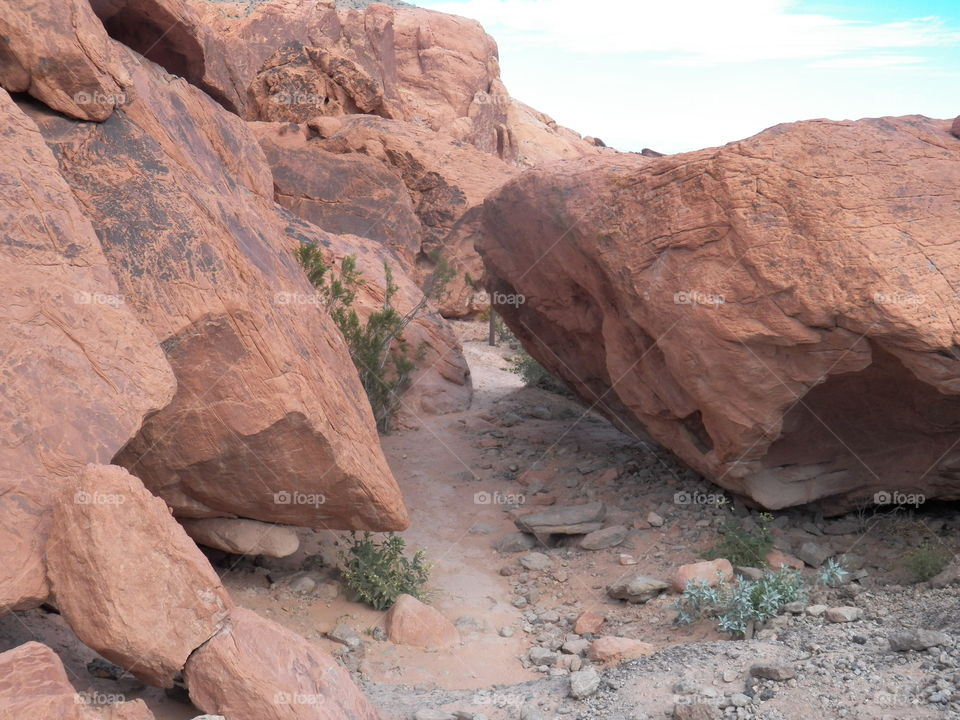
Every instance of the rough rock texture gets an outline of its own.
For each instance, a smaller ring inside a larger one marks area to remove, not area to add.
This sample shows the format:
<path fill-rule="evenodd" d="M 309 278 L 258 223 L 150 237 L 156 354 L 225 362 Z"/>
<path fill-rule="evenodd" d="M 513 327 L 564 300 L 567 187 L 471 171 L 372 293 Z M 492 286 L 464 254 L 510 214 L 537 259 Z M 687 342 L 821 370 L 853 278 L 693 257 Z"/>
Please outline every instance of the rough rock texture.
<path fill-rule="evenodd" d="M 249 120 L 302 122 L 314 117 L 362 113 L 413 122 L 450 135 L 512 162 L 531 162 L 601 152 L 600 148 L 523 105 L 515 104 L 500 81 L 497 48 L 492 38 L 473 20 L 414 7 L 393 8 L 376 2 L 360 10 L 337 8 L 331 0 L 271 0 L 248 6 L 192 0 L 94 0 L 94 7 L 112 36 L 201 88 L 230 110 Z"/>
<path fill-rule="evenodd" d="M 515 525 L 522 531 L 539 535 L 560 534 L 586 534 L 600 529 L 606 516 L 606 505 L 598 502 L 569 506 L 557 507 L 529 514 L 515 519 Z"/>
<path fill-rule="evenodd" d="M 729 560 L 722 559 L 686 564 L 677 568 L 671 579 L 671 587 L 674 592 L 682 593 L 689 582 L 695 580 L 707 583 L 711 587 L 717 585 L 720 581 L 729 582 L 733 577 L 733 568 Z"/>
<path fill-rule="evenodd" d="M 22 0 L 0 0 L 0 86 L 10 92 L 25 92 L 55 110 L 79 119 L 100 121 L 108 118 L 115 108 L 125 102 L 124 88 L 130 82 L 120 62 L 117 50 L 86 0 L 64 0 L 60 2 L 26 2 Z"/>
<path fill-rule="evenodd" d="M 624 600 L 631 603 L 643 603 L 657 596 L 671 585 L 658 579 L 639 573 L 635 573 L 619 579 L 608 586 L 607 592 L 610 597 Z"/>
<path fill-rule="evenodd" d="M 376 159 L 397 176 L 406 189 L 418 223 L 414 247 L 421 277 L 434 266 L 433 258 L 438 254 L 453 267 L 455 274 L 446 288 L 447 294 L 438 304 L 444 317 L 459 317 L 486 307 L 488 301 L 479 296 L 478 286 L 483 274 L 482 261 L 473 246 L 481 227 L 478 209 L 484 198 L 518 172 L 516 167 L 457 139 L 444 131 L 436 132 L 412 123 L 369 116 L 320 117 L 308 123 L 306 131 L 310 146 L 332 153 Z M 391 232 L 399 232 L 407 227 L 392 225 Z"/>
<path fill-rule="evenodd" d="M 384 628 L 388 638 L 391 642 L 402 645 L 409 645 L 432 649 L 442 649 L 459 643 L 460 639 L 458 631 L 450 621 L 439 611 L 409 595 L 404 594 L 399 596 L 384 618 Z"/>
<path fill-rule="evenodd" d="M 300 545 L 299 537 L 293 529 L 286 527 L 245 519 L 214 518 L 204 519 L 184 519 L 180 521 L 187 534 L 197 543 L 226 552 L 243 555 L 261 555 L 278 558 L 286 557 L 296 552 Z"/>
<path fill-rule="evenodd" d="M 862 501 L 897 501 L 894 493 L 920 492 L 927 497 L 960 498 L 960 455 L 954 445 L 960 425 L 960 366 L 956 353 L 960 307 L 954 299 L 960 280 L 957 203 L 960 198 L 960 144 L 949 134 L 950 122 L 908 117 L 845 122 L 815 121 L 779 126 L 725 147 L 654 159 L 621 156 L 585 159 L 534 170 L 507 184 L 485 204 L 485 235 L 480 244 L 494 290 L 523 293 L 526 304 L 500 307 L 511 328 L 537 360 L 567 381 L 583 399 L 631 433 L 647 432 L 706 477 L 771 509 L 818 501 L 827 513 L 839 513 Z"/>
<path fill-rule="evenodd" d="M 156 341 L 125 306 L 89 221 L 83 216 L 35 124 L 0 89 L 0 184 L 4 189 L 0 197 L 0 419 L 0 611 L 40 604 L 48 595 L 43 556 L 50 509 L 66 482 L 89 462 L 106 462 L 136 433 L 144 416 L 168 403 L 174 391 L 174 376 Z"/>
<path fill-rule="evenodd" d="M 182 517 L 236 516 L 311 527 L 403 529 L 408 521 L 400 493 L 382 455 L 370 410 L 340 335 L 327 316 L 297 299 L 312 297 L 312 289 L 289 251 L 289 238 L 270 221 L 275 213 L 269 169 L 246 125 L 191 86 L 126 51 L 125 62 L 134 84 L 136 98 L 102 125 L 81 124 L 35 112 L 45 136 L 58 153 L 61 169 L 95 228 L 127 302 L 161 342 L 179 383 L 173 402 L 147 420 L 140 432 L 114 460 L 132 470 Z"/>
<path fill-rule="evenodd" d="M 49 648 L 37 642 L 29 642 L 0 655 L 0 720 L 81 720 L 81 705 L 58 656 Z"/>
<path fill-rule="evenodd" d="M 587 658 L 593 662 L 602 663 L 613 663 L 641 657 L 653 654 L 656 650 L 655 646 L 649 643 L 631 638 L 612 636 L 602 636 L 592 642 L 587 653 Z"/>
<path fill-rule="evenodd" d="M 193 703 L 207 713 L 223 715 L 235 720 L 378 720 L 379 715 L 358 691 L 347 672 L 327 653 L 279 625 L 243 608 L 234 608 L 220 632 L 191 656 L 184 671 L 184 677 Z"/>
<path fill-rule="evenodd" d="M 140 481 L 118 466 L 88 465 L 80 477 L 72 494 L 63 498 L 55 509 L 47 549 L 50 580 L 59 610 L 79 638 L 86 645 L 151 685 L 170 687 L 192 651 L 212 636 L 219 628 L 232 603 L 213 568 L 169 512 L 163 501 L 151 494 Z"/>
<path fill-rule="evenodd" d="M 955 137 L 960 138 L 960 115 L 953 121 L 951 128 L 951 132 Z"/>

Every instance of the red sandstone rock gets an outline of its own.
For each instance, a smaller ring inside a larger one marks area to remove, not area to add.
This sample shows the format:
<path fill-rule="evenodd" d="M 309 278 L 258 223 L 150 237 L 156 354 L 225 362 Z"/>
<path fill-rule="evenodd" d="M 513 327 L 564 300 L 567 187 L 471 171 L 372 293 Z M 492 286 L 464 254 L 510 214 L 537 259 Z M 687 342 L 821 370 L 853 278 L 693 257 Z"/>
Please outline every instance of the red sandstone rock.
<path fill-rule="evenodd" d="M 60 2 L 23 2 L 19 0 L 0 0 L 0 36 L 3 40 L 3 48 L 0 52 L 0 86 L 10 92 L 26 92 L 53 109 L 79 119 L 101 121 L 109 117 L 115 108 L 125 103 L 125 86 L 130 83 L 115 47 L 86 0 L 64 0 Z"/>
<path fill-rule="evenodd" d="M 578 635 L 589 634 L 597 634 L 605 621 L 605 617 L 598 613 L 590 611 L 584 611 L 576 618 L 573 631 Z"/>
<path fill-rule="evenodd" d="M 656 650 L 655 646 L 649 643 L 629 638 L 612 636 L 604 636 L 592 641 L 586 657 L 593 662 L 602 663 L 613 663 L 641 657 L 653 654 Z"/>
<path fill-rule="evenodd" d="M 960 280 L 956 203 L 960 200 L 960 146 L 949 134 L 949 122 L 909 117 L 845 122 L 815 121 L 779 126 L 725 147 L 654 159 L 606 155 L 530 171 L 509 183 L 485 203 L 485 235 L 479 244 L 495 290 L 525 295 L 525 305 L 499 308 L 532 355 L 628 432 L 649 434 L 699 472 L 764 507 L 778 508 L 818 501 L 824 511 L 835 514 L 894 491 L 960 499 L 960 455 L 952 447 L 960 426 L 960 364 L 953 354 L 960 311 L 954 295 Z"/>
<path fill-rule="evenodd" d="M 73 493 L 62 499 L 55 509 L 47 550 L 50 579 L 59 610 L 82 642 L 149 684 L 169 687 L 192 651 L 216 633 L 232 603 L 215 572 L 163 503 L 122 467 L 89 465 L 81 475 Z"/>
<path fill-rule="evenodd" d="M 299 537 L 292 528 L 245 519 L 223 518 L 207 518 L 203 519 L 182 519 L 180 522 L 187 534 L 197 543 L 234 554 L 247 555 L 261 555 L 278 558 L 286 557 L 296 552 L 300 545 Z"/>
<path fill-rule="evenodd" d="M 30 642 L 0 654 L 0 720 L 82 720 L 81 705 L 58 656 L 49 648 L 37 642 Z"/>
<path fill-rule="evenodd" d="M 399 529 L 408 524 L 402 498 L 382 454 L 370 411 L 344 343 L 332 321 L 309 302 L 314 292 L 289 251 L 289 238 L 268 219 L 274 218 L 271 175 L 261 150 L 244 123 L 182 80 L 171 79 L 152 63 L 139 63 L 128 52 L 126 60 L 137 95 L 111 126 L 76 125 L 61 118 L 35 114 L 48 140 L 61 151 L 61 171 L 94 224 L 127 303 L 161 342 L 178 381 L 173 402 L 147 419 L 139 433 L 116 458 L 183 517 L 237 516 L 309 527 Z"/>
<path fill-rule="evenodd" d="M 460 642 L 459 633 L 450 621 L 437 610 L 409 595 L 399 596 L 384 618 L 384 627 L 390 641 L 397 644 L 436 649 L 447 648 Z"/>
<path fill-rule="evenodd" d="M 960 138 L 960 116 L 954 119 L 951 129 L 951 132 L 955 137 Z"/>
<path fill-rule="evenodd" d="M 163 407 L 173 395 L 174 377 L 156 341 L 126 307 L 89 221 L 84 217 L 35 124 L 0 89 L 0 183 L 5 188 L 0 197 L 0 346 L 3 356 L 0 431 L 0 611 L 39 605 L 48 594 L 43 555 L 51 508 L 66 481 L 90 462 L 107 462 L 137 431 L 144 415 Z"/>
<path fill-rule="evenodd" d="M 345 670 L 331 656 L 290 631 L 243 608 L 234 608 L 222 630 L 191 656 L 183 673 L 192 701 L 206 713 L 223 715 L 233 720 L 378 720 L 379 715 L 360 693 Z"/>
<path fill-rule="evenodd" d="M 779 569 L 783 566 L 795 569 L 804 569 L 805 563 L 801 560 L 793 556 L 782 552 L 778 550 L 773 550 L 764 556 L 764 559 L 771 568 L 775 569 Z"/>
<path fill-rule="evenodd" d="M 733 578 L 733 568 L 729 561 L 723 558 L 710 561 L 706 561 L 683 565 L 678 567 L 671 580 L 671 585 L 674 592 L 682 593 L 688 583 L 692 580 L 705 582 L 712 587 L 718 585 L 720 580 L 729 581 Z"/>

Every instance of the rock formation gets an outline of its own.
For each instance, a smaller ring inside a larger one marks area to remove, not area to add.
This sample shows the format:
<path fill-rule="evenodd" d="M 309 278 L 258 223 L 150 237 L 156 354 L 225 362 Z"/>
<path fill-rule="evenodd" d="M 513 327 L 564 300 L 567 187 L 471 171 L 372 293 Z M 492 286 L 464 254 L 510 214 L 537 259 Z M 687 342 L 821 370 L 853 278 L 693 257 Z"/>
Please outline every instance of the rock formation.
<path fill-rule="evenodd" d="M 486 201 L 481 249 L 494 290 L 525 295 L 526 304 L 500 307 L 511 328 L 540 362 L 568 382 L 584 401 L 639 437 L 652 436 L 705 476 L 766 509 L 819 501 L 827 513 L 908 493 L 952 499 L 960 498 L 960 457 L 953 448 L 960 425 L 960 364 L 957 353 L 960 273 L 956 245 L 960 147 L 947 122 L 910 117 L 844 122 L 814 121 L 778 126 L 749 139 L 719 148 L 654 159 L 629 156 L 590 158 L 528 171 Z"/>

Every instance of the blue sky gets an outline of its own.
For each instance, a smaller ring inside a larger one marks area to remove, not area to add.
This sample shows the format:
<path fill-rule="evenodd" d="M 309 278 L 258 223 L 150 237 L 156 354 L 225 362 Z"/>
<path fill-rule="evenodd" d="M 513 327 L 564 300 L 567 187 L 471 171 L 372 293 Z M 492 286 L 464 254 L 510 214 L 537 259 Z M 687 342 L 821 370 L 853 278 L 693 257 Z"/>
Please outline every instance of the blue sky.
<path fill-rule="evenodd" d="M 957 1 L 821 0 L 500 0 L 415 0 L 418 5 L 475 18 L 498 40 L 503 80 L 513 95 L 583 134 L 596 136 L 620 150 L 654 149 L 671 153 L 712 146 L 747 137 L 773 124 L 811 118 L 853 119 L 872 116 L 918 114 L 948 119 L 960 114 L 960 5 Z"/>

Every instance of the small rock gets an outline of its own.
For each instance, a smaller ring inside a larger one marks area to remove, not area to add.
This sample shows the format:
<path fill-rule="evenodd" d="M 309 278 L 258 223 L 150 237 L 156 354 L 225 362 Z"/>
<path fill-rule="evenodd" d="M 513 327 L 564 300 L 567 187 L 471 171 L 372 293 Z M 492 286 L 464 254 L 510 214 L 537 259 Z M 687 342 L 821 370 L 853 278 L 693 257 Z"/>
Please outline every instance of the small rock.
<path fill-rule="evenodd" d="M 620 565 L 625 566 L 629 566 L 638 564 L 638 560 L 632 555 L 624 553 L 620 553 L 618 557 L 618 561 Z"/>
<path fill-rule="evenodd" d="M 784 566 L 794 569 L 801 569 L 805 566 L 803 560 L 778 550 L 773 550 L 764 556 L 764 559 L 771 568 L 775 569 L 779 569 Z"/>
<path fill-rule="evenodd" d="M 664 519 L 660 515 L 655 512 L 651 511 L 646 517 L 646 521 L 651 527 L 658 528 L 664 526 Z"/>
<path fill-rule="evenodd" d="M 496 552 L 505 553 L 511 553 L 522 552 L 530 550 L 536 546 L 536 539 L 531 535 L 521 532 L 515 532 L 507 535 L 499 539 L 495 545 Z"/>
<path fill-rule="evenodd" d="M 390 641 L 397 644 L 436 649 L 449 647 L 460 642 L 459 633 L 450 621 L 437 610 L 409 595 L 404 594 L 399 596 L 394 604 L 387 613 L 384 620 L 385 631 Z"/>
<path fill-rule="evenodd" d="M 413 716 L 413 720 L 457 720 L 456 716 L 447 712 L 427 709 L 422 709 L 415 712 Z"/>
<path fill-rule="evenodd" d="M 533 664 L 537 666 L 544 666 L 551 667 L 555 665 L 558 657 L 556 653 L 543 647 L 535 646 L 529 650 L 528 656 Z"/>
<path fill-rule="evenodd" d="M 923 629 L 912 629 L 892 633 L 888 638 L 891 649 L 898 652 L 915 651 L 921 651 L 931 647 L 950 644 L 950 637 L 943 632 Z"/>
<path fill-rule="evenodd" d="M 796 601 L 785 604 L 783 609 L 787 612 L 796 615 L 802 614 L 806 608 L 806 604 L 802 601 Z"/>
<path fill-rule="evenodd" d="M 568 640 L 561 647 L 562 651 L 569 654 L 578 655 L 584 655 L 590 647 L 591 644 L 589 640 L 584 639 Z"/>
<path fill-rule="evenodd" d="M 538 535 L 561 534 L 586 534 L 602 528 L 607 509 L 603 503 L 595 502 L 578 505 L 556 507 L 515 519 L 515 524 L 521 531 Z"/>
<path fill-rule="evenodd" d="M 317 584 L 315 580 L 308 575 L 304 574 L 305 575 L 300 575 L 289 581 L 288 586 L 291 591 L 301 594 L 308 594 L 314 591 Z"/>
<path fill-rule="evenodd" d="M 621 525 L 615 525 L 591 532 L 584 536 L 580 543 L 580 547 L 587 550 L 598 550 L 605 549 L 619 545 L 625 540 L 628 532 L 627 528 Z"/>
<path fill-rule="evenodd" d="M 553 566 L 553 560 L 548 556 L 539 552 L 529 552 L 519 558 L 519 564 L 528 570 L 535 571 L 544 570 Z"/>
<path fill-rule="evenodd" d="M 656 648 L 652 644 L 630 638 L 611 636 L 605 636 L 597 639 L 591 643 L 587 655 L 589 660 L 600 663 L 610 663 L 647 656 L 656 652 Z"/>
<path fill-rule="evenodd" d="M 722 717 L 721 712 L 717 706 L 713 704 L 705 702 L 695 702 L 693 703 L 676 703 L 674 706 L 672 716 L 674 720 L 715 720 Z"/>
<path fill-rule="evenodd" d="M 796 673 L 795 669 L 790 665 L 782 663 L 761 663 L 751 666 L 749 672 L 751 676 L 779 682 L 785 681 L 795 677 Z"/>
<path fill-rule="evenodd" d="M 742 693 L 735 693 L 730 697 L 730 701 L 734 706 L 739 708 L 743 707 L 747 707 L 751 701 L 750 697 Z"/>
<path fill-rule="evenodd" d="M 746 579 L 755 581 L 761 579 L 764 571 L 758 568 L 737 566 L 734 570 L 736 575 Z"/>
<path fill-rule="evenodd" d="M 825 605 L 819 604 L 815 604 L 807 607 L 805 611 L 808 616 L 815 617 L 819 617 L 825 614 L 829 608 Z"/>
<path fill-rule="evenodd" d="M 706 582 L 709 586 L 714 587 L 722 580 L 727 581 L 733 577 L 733 567 L 729 561 L 723 558 L 714 560 L 687 564 L 678 567 L 671 579 L 671 585 L 674 592 L 682 593 L 689 582 L 695 580 Z"/>
<path fill-rule="evenodd" d="M 651 599 L 670 587 L 668 583 L 646 575 L 636 573 L 615 582 L 606 588 L 608 595 L 613 598 L 625 600 L 632 603 L 644 603 Z"/>
<path fill-rule="evenodd" d="M 861 619 L 863 615 L 862 609 L 851 606 L 842 606 L 828 609 L 825 614 L 828 621 L 832 623 L 841 623 L 852 622 Z"/>
<path fill-rule="evenodd" d="M 598 613 L 591 611 L 585 611 L 579 614 L 574 623 L 573 632 L 579 635 L 599 633 L 601 627 L 605 621 L 605 617 Z"/>
<path fill-rule="evenodd" d="M 591 696 L 598 690 L 600 683 L 600 675 L 592 668 L 586 669 L 571 673 L 569 680 L 570 686 L 569 692 L 570 696 L 576 699 L 582 699 Z"/>
<path fill-rule="evenodd" d="M 125 671 L 124 669 L 99 657 L 87 663 L 86 668 L 89 674 L 94 677 L 103 679 L 118 680 L 124 675 Z"/>
<path fill-rule="evenodd" d="M 828 559 L 836 554 L 832 549 L 809 541 L 802 544 L 800 549 L 795 552 L 796 556 L 807 564 L 813 567 L 819 567 Z"/>
<path fill-rule="evenodd" d="M 339 623 L 333 630 L 327 633 L 327 637 L 352 649 L 359 647 L 362 641 L 358 633 L 350 626 L 344 623 Z"/>

